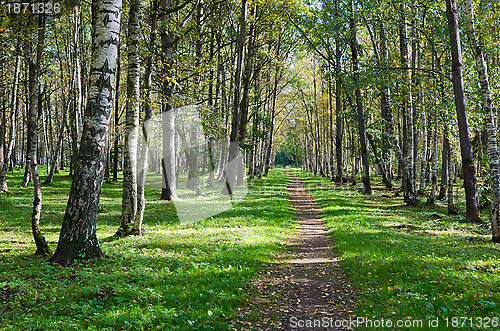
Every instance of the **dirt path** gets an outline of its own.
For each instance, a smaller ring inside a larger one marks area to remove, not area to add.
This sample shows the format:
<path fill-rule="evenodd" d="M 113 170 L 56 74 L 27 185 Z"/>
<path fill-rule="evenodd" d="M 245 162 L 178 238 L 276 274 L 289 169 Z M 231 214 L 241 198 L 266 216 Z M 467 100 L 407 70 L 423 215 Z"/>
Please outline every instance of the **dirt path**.
<path fill-rule="evenodd" d="M 287 187 L 291 196 L 291 201 L 297 214 L 299 226 L 298 236 L 289 243 L 293 258 L 287 261 L 281 261 L 280 265 L 267 276 L 275 291 L 280 292 L 285 299 L 280 307 L 275 307 L 277 315 L 282 317 L 280 325 L 271 327 L 267 326 L 263 329 L 298 330 L 346 330 L 350 327 L 345 327 L 350 318 L 355 319 L 352 311 L 355 301 L 355 294 L 341 267 L 327 235 L 327 229 L 320 217 L 320 210 L 313 198 L 304 188 L 304 181 L 286 172 L 292 180 Z M 338 323 L 344 322 L 344 328 Z"/>

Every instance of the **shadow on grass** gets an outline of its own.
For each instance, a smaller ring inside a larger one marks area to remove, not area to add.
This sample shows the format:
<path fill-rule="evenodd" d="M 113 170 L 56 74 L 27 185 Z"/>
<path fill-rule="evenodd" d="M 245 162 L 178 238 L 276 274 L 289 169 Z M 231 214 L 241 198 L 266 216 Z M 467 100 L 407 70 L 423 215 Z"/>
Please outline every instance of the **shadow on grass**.
<path fill-rule="evenodd" d="M 157 200 L 159 195 L 157 190 L 147 190 L 147 208 L 144 221 L 146 231 L 144 236 L 109 239 L 119 225 L 121 190 L 117 185 L 104 184 L 100 203 L 108 212 L 98 215 L 98 235 L 105 236 L 104 240 L 100 239 L 105 258 L 84 262 L 77 262 L 69 268 L 63 268 L 49 263 L 26 252 L 34 248 L 30 232 L 31 190 L 16 190 L 22 207 L 12 200 L 0 198 L 0 217 L 6 232 L 2 233 L 0 247 L 9 249 L 0 256 L 0 325 L 9 325 L 9 330 L 144 329 L 186 330 L 191 329 L 238 329 L 258 320 L 259 312 L 243 313 L 257 295 L 252 282 L 263 266 L 283 251 L 282 241 L 291 232 L 293 213 L 285 192 L 288 179 L 284 173 L 272 171 L 270 178 L 252 182 L 249 196 L 233 208 L 207 220 L 188 225 L 178 225 L 172 204 Z M 55 243 L 62 219 L 69 190 L 69 178 L 54 176 L 54 187 L 45 187 L 42 215 L 42 225 L 50 243 Z M 16 217 L 8 220 L 14 209 Z M 22 175 L 18 171 L 16 182 Z"/>

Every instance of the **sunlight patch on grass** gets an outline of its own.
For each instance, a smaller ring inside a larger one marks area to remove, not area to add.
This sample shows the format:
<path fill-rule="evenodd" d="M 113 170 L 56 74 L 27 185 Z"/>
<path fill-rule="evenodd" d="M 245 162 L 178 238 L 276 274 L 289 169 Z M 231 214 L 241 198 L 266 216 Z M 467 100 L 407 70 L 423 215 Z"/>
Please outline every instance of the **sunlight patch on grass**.
<path fill-rule="evenodd" d="M 32 255 L 35 250 L 30 228 L 30 221 L 32 189 L 18 189 L 22 176 L 21 171 L 9 175 L 9 185 L 14 194 L 0 197 L 0 220 L 2 231 L 0 238 L 0 330 L 44 329 L 79 330 L 153 329 L 158 328 L 168 330 L 240 328 L 245 325 L 259 322 L 258 315 L 239 316 L 237 308 L 248 307 L 258 294 L 252 284 L 266 265 L 285 253 L 283 242 L 294 233 L 295 222 L 286 187 L 289 178 L 280 170 L 272 170 L 269 177 L 249 182 L 249 195 L 231 209 L 203 221 L 189 224 L 179 224 L 172 203 L 159 200 L 160 190 L 146 189 L 145 235 L 138 237 L 112 238 L 120 223 L 121 195 L 120 183 L 104 184 L 101 199 L 102 213 L 98 214 L 97 235 L 106 258 L 85 262 L 77 262 L 69 268 L 60 268 Z M 51 248 L 55 249 L 69 191 L 70 179 L 65 171 L 55 176 L 53 188 L 43 187 L 44 195 L 41 226 Z"/>

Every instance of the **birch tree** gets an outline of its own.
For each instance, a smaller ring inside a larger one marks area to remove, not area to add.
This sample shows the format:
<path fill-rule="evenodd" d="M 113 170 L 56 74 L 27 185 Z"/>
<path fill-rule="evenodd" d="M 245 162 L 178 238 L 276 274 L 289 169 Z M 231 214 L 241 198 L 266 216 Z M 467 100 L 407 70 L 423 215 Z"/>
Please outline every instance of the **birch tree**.
<path fill-rule="evenodd" d="M 174 200 L 178 199 L 177 194 L 176 167 L 176 152 L 177 152 L 175 140 L 175 113 L 173 105 L 174 91 L 176 80 L 174 76 L 174 47 L 182 37 L 178 30 L 185 26 L 190 18 L 196 11 L 200 0 L 197 0 L 190 11 L 175 30 L 172 26 L 168 27 L 164 23 L 159 31 L 162 55 L 161 59 L 162 73 L 162 89 L 161 93 L 163 98 L 162 114 L 163 154 L 161 163 L 162 173 L 162 189 L 161 200 Z M 189 0 L 180 4 L 176 1 L 174 4 L 167 0 L 161 0 L 159 4 L 159 19 L 168 21 L 173 14 L 181 10 L 191 2 Z"/>
<path fill-rule="evenodd" d="M 18 104 L 18 91 L 20 71 L 21 56 L 17 54 L 15 65 L 14 78 L 12 90 L 10 106 L 11 113 L 10 120 L 10 128 L 7 147 L 5 153 L 4 162 L 0 170 L 0 191 L 8 192 L 8 187 L 6 178 L 6 174 L 8 170 L 9 164 L 15 153 L 14 149 L 16 144 L 17 130 Z M 19 45 L 16 50 L 19 51 Z"/>
<path fill-rule="evenodd" d="M 471 143 L 465 98 L 460 39 L 458 25 L 458 12 L 456 0 L 446 0 L 447 9 L 448 27 L 451 45 L 453 84 L 455 99 L 455 104 L 458 123 L 460 142 L 460 148 L 462 159 L 462 169 L 464 180 L 464 184 L 466 199 L 466 222 L 479 222 L 479 217 L 478 198 L 477 189 L 476 170 L 475 170 Z"/>
<path fill-rule="evenodd" d="M 474 19 L 474 13 L 471 0 L 465 0 L 466 9 L 467 15 L 466 20 L 467 34 L 476 62 L 476 68 L 478 75 L 481 88 L 484 114 L 487 134 L 487 142 L 488 158 L 490 167 L 491 189 L 491 195 L 490 218 L 493 236 L 492 241 L 498 243 L 500 242 L 500 172 L 499 157 L 497 141 L 495 119 L 495 115 L 492 104 L 492 99 L 487 66 L 482 48 L 477 39 L 475 34 Z"/>
<path fill-rule="evenodd" d="M 29 69 L 29 90 L 30 94 L 29 101 L 29 109 L 27 125 L 28 127 L 28 139 L 27 143 L 29 152 L 31 177 L 33 181 L 34 195 L 33 209 L 31 218 L 32 232 L 37 249 L 35 255 L 49 255 L 50 253 L 47 242 L 40 229 L 40 222 L 42 203 L 42 197 L 41 184 L 38 172 L 38 123 L 40 88 L 40 69 L 42 54 L 45 32 L 45 19 L 44 15 L 39 15 L 38 24 L 37 43 L 35 59 L 33 57 L 32 50 L 32 46 L 28 41 L 27 50 L 27 58 Z"/>
<path fill-rule="evenodd" d="M 137 153 L 140 100 L 139 102 L 140 84 L 139 42 L 140 0 L 131 0 L 130 5 L 128 25 L 127 52 L 128 59 L 127 78 L 126 124 L 125 135 L 123 178 L 122 211 L 120 227 L 117 232 L 117 235 L 127 235 L 131 233 L 137 210 Z"/>
<path fill-rule="evenodd" d="M 240 109 L 241 91 L 241 82 L 243 66 L 244 50 L 244 46 L 247 33 L 246 27 L 247 21 L 247 0 L 242 0 L 241 11 L 239 26 L 239 30 L 236 48 L 236 54 L 237 58 L 234 82 L 233 117 L 232 115 L 231 130 L 229 144 L 228 166 L 226 170 L 226 184 L 223 190 L 222 194 L 232 194 L 232 190 L 235 182 L 236 173 L 234 168 L 229 164 L 238 157 L 238 138 L 241 113 Z"/>
<path fill-rule="evenodd" d="M 146 61 L 144 76 L 144 94 L 142 106 L 144 113 L 144 122 L 142 126 L 142 131 L 145 142 L 140 151 L 140 164 L 137 165 L 138 172 L 137 185 L 137 210 L 134 222 L 132 233 L 138 235 L 142 234 L 142 225 L 145 208 L 145 186 L 146 174 L 148 167 L 149 149 L 147 145 L 148 143 L 148 137 L 145 123 L 152 118 L 151 99 L 151 85 L 153 66 L 155 55 L 156 35 L 158 2 L 157 0 L 153 0 L 151 11 L 151 28 L 149 38 L 149 55 Z"/>
<path fill-rule="evenodd" d="M 369 163 L 366 141 L 365 120 L 364 118 L 363 103 L 359 79 L 359 69 L 358 58 L 356 24 L 354 17 L 350 17 L 350 34 L 351 32 L 350 46 L 352 54 L 353 74 L 353 78 L 356 89 L 356 104 L 359 134 L 359 139 L 361 150 L 362 163 L 363 167 L 362 172 L 363 194 L 372 194 L 370 182 Z M 352 11 L 352 15 L 354 15 L 354 11 Z"/>
<path fill-rule="evenodd" d="M 76 259 L 83 259 L 88 260 L 103 257 L 96 235 L 96 224 L 99 201 L 104 176 L 106 156 L 109 144 L 110 119 L 113 101 L 113 90 L 115 78 L 122 0 L 92 0 L 92 47 L 93 51 L 89 79 L 89 85 L 86 111 L 77 167 L 74 176 L 57 248 L 54 254 L 49 261 L 65 266 L 69 265 Z"/>

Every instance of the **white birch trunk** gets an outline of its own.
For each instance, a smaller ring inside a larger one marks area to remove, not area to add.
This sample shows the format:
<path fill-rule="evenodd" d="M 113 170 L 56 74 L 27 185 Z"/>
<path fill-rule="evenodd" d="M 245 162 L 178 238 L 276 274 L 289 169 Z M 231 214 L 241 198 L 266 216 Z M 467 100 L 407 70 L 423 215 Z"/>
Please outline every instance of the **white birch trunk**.
<path fill-rule="evenodd" d="M 420 182 L 418 191 L 417 195 L 423 195 L 424 193 L 425 186 L 426 182 L 426 170 L 428 162 L 427 161 L 427 143 L 428 145 L 427 138 L 427 120 L 425 112 L 423 112 L 422 117 L 422 146 L 421 167 Z"/>
<path fill-rule="evenodd" d="M 490 169 L 491 184 L 492 198 L 491 196 L 490 218 L 493 238 L 492 239 L 493 242 L 500 242 L 500 172 L 499 157 L 496 133 L 495 118 L 492 103 L 491 91 L 488 77 L 487 66 L 481 47 L 476 39 L 473 16 L 474 15 L 471 0 L 465 0 L 467 14 L 466 21 L 467 33 L 470 44 L 476 60 L 476 69 L 478 73 L 483 99 L 483 106 L 487 135 L 488 146 L 487 146 Z"/>
<path fill-rule="evenodd" d="M 437 172 L 438 168 L 437 161 L 438 149 L 437 142 L 438 120 L 437 116 L 436 116 L 434 128 L 433 139 L 433 146 L 432 171 L 431 180 L 432 186 L 430 195 L 427 201 L 427 204 L 433 205 L 435 204 L 436 196 L 438 185 Z"/>
<path fill-rule="evenodd" d="M 10 160 L 13 158 L 14 150 L 16 143 L 17 129 L 16 122 L 17 124 L 18 108 L 17 95 L 18 91 L 20 68 L 21 56 L 17 55 L 16 60 L 11 102 L 11 111 L 10 124 L 11 126 L 9 136 L 9 140 L 6 153 L 5 152 L 4 162 L 0 171 L 0 191 L 8 192 L 8 187 L 6 178 L 6 174 L 8 169 Z"/>
<path fill-rule="evenodd" d="M 455 173 L 454 172 L 454 164 L 452 147 L 449 142 L 449 140 L 448 141 L 448 173 L 447 194 L 447 198 L 448 214 L 456 215 L 457 213 L 454 204 L 453 190 L 454 178 Z M 450 139 L 448 137 L 444 139 Z"/>
<path fill-rule="evenodd" d="M 128 56 L 127 81 L 126 125 L 125 132 L 123 179 L 122 211 L 121 220 L 121 225 L 117 233 L 120 235 L 127 235 L 131 233 L 137 210 L 137 153 L 140 100 L 139 102 L 140 84 L 139 41 L 140 0 L 131 0 L 130 5 L 128 27 L 127 52 Z"/>
<path fill-rule="evenodd" d="M 94 259 L 103 256 L 96 235 L 96 224 L 99 201 L 105 169 L 105 161 L 109 143 L 109 134 L 111 113 L 113 104 L 113 89 L 115 85 L 115 80 L 122 0 L 92 0 L 93 30 L 92 61 L 89 82 L 87 104 L 78 163 L 74 176 L 57 248 L 55 253 L 49 261 L 65 266 L 69 265 L 76 259 Z"/>

